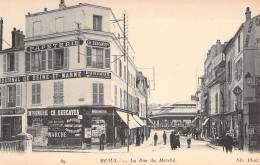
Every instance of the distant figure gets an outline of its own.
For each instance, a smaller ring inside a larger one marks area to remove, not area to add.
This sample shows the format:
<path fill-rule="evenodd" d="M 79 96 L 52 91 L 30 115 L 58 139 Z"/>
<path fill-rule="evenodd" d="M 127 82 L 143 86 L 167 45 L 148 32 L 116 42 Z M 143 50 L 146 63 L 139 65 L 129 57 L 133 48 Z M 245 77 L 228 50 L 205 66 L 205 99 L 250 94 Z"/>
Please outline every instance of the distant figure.
<path fill-rule="evenodd" d="M 124 146 L 125 144 L 125 133 L 123 129 L 121 131 L 120 137 L 121 141 L 121 145 Z"/>
<path fill-rule="evenodd" d="M 175 151 L 176 147 L 176 143 L 175 145 L 176 141 L 176 138 L 174 132 L 172 131 L 170 135 L 170 141 L 171 149 L 173 150 L 174 149 Z"/>
<path fill-rule="evenodd" d="M 224 138 L 224 146 L 226 150 L 226 153 L 230 152 L 231 153 L 232 153 L 232 149 L 233 141 L 232 135 L 231 137 L 229 133 L 226 133 L 226 136 Z"/>
<path fill-rule="evenodd" d="M 188 148 L 192 148 L 190 147 L 191 143 L 191 140 L 192 136 L 190 131 L 187 136 L 187 140 Z"/>
<path fill-rule="evenodd" d="M 141 137 L 142 139 L 141 138 L 142 141 L 142 145 L 144 141 L 144 133 L 142 131 Z"/>
<path fill-rule="evenodd" d="M 176 146 L 180 148 L 181 148 L 180 145 L 180 135 L 178 131 L 176 134 Z"/>
<path fill-rule="evenodd" d="M 105 135 L 103 131 L 100 137 L 100 150 L 104 150 L 105 139 Z"/>
<path fill-rule="evenodd" d="M 158 146 L 157 145 L 158 136 L 157 133 L 155 133 L 154 138 L 154 146 Z"/>
<path fill-rule="evenodd" d="M 166 145 L 167 136 L 165 132 L 165 130 L 163 134 L 164 145 Z"/>
<path fill-rule="evenodd" d="M 140 137 L 141 139 L 139 132 L 137 132 L 136 139 L 136 146 L 140 146 Z"/>

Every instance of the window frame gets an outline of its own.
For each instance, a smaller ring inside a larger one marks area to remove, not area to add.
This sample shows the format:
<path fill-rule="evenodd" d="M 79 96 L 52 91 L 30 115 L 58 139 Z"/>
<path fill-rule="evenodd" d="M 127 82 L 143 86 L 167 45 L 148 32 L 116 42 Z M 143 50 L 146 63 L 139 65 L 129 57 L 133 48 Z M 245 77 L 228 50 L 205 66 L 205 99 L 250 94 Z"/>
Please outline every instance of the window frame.
<path fill-rule="evenodd" d="M 93 15 L 93 30 L 96 31 L 102 31 L 103 26 L 102 21 L 103 21 L 103 17 L 100 15 Z"/>
<path fill-rule="evenodd" d="M 41 103 L 41 83 L 32 83 L 32 105 L 40 105 Z M 33 98 L 35 95 L 35 102 L 33 102 Z M 36 88 L 34 89 L 35 93 L 33 93 L 33 88 Z M 39 85 L 39 92 L 38 90 L 37 86 L 38 87 Z"/>

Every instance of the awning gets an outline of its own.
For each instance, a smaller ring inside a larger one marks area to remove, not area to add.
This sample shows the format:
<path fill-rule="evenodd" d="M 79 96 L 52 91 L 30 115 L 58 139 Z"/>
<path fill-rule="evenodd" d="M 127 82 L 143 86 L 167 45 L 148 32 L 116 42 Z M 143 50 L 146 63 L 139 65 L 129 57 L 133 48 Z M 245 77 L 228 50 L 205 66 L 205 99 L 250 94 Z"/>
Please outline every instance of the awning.
<path fill-rule="evenodd" d="M 152 125 L 154 125 L 151 119 L 149 118 L 147 118 L 149 123 Z"/>
<path fill-rule="evenodd" d="M 147 125 L 136 115 L 133 115 L 133 117 L 137 122 L 138 123 L 140 124 L 138 125 L 145 126 Z"/>
<path fill-rule="evenodd" d="M 141 127 L 135 120 L 132 116 L 133 115 L 129 114 L 129 128 L 131 129 Z M 121 118 L 125 123 L 126 125 L 127 123 L 127 113 L 118 111 L 116 111 Z"/>
<path fill-rule="evenodd" d="M 209 119 L 208 117 L 203 123 L 202 125 L 204 126 L 208 121 Z"/>

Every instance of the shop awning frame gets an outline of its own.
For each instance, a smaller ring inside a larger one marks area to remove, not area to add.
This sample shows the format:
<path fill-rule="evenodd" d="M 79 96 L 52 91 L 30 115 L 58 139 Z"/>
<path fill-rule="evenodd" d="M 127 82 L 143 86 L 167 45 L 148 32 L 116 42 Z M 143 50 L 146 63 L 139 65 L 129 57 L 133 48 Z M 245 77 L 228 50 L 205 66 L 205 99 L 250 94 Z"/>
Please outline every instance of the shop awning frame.
<path fill-rule="evenodd" d="M 132 129 L 141 127 L 132 116 L 133 115 L 129 114 L 129 128 Z M 127 126 L 127 113 L 119 111 L 116 111 L 117 113 L 125 123 Z"/>
<path fill-rule="evenodd" d="M 206 125 L 209 119 L 208 117 L 203 123 L 202 126 Z"/>
<path fill-rule="evenodd" d="M 147 126 L 146 125 L 137 115 L 133 115 L 133 117 L 139 125 L 143 126 Z"/>

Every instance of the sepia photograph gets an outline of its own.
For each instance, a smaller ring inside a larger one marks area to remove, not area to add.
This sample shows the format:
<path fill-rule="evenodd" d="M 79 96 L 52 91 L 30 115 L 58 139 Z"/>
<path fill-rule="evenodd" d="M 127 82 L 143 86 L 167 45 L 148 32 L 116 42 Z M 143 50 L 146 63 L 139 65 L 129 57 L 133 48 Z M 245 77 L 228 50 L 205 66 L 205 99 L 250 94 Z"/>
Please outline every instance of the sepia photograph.
<path fill-rule="evenodd" d="M 260 0 L 82 0 L 0 0 L 0 165 L 140 165 L 144 164 L 209 165 L 253 165 L 260 164 Z"/>

